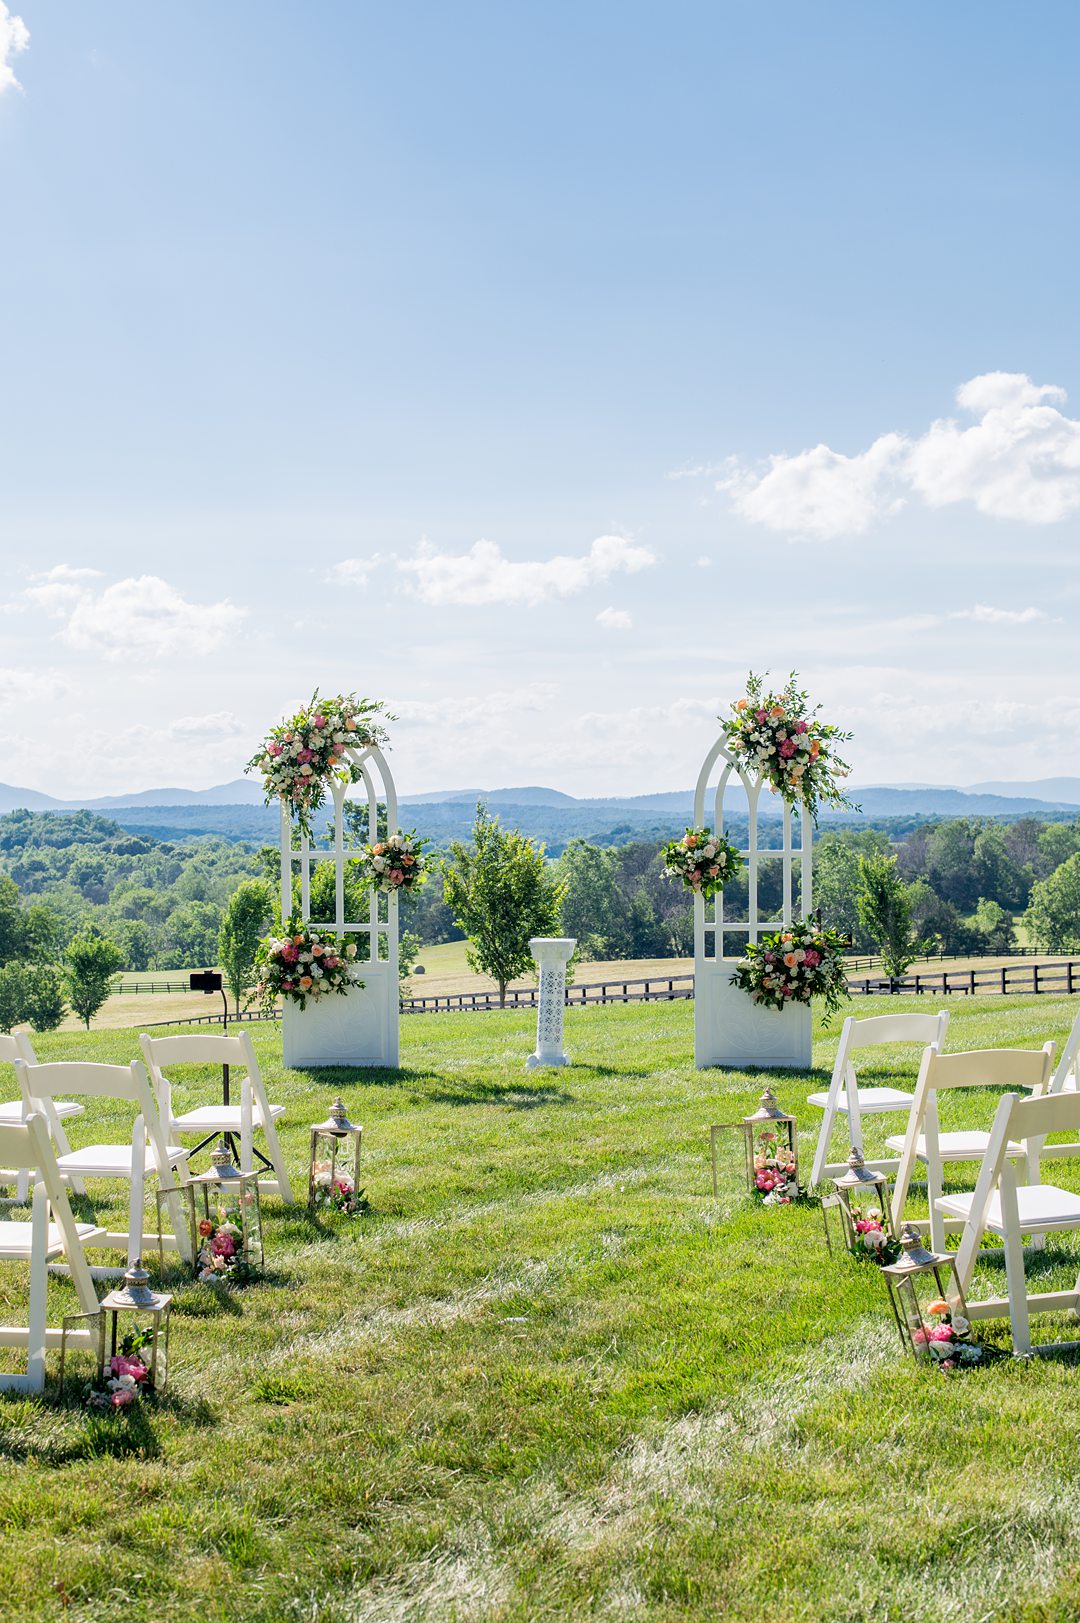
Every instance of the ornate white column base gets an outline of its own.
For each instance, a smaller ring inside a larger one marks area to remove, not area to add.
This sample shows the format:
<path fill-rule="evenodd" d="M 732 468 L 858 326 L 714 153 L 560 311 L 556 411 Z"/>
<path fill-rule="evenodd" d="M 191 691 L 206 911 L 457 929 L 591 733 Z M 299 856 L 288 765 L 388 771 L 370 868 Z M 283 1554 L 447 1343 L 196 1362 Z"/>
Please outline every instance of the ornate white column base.
<path fill-rule="evenodd" d="M 528 944 L 539 969 L 537 1044 L 535 1052 L 528 1057 L 527 1068 L 566 1066 L 571 1062 L 563 1047 L 566 966 L 576 944 L 575 938 L 533 938 Z"/>

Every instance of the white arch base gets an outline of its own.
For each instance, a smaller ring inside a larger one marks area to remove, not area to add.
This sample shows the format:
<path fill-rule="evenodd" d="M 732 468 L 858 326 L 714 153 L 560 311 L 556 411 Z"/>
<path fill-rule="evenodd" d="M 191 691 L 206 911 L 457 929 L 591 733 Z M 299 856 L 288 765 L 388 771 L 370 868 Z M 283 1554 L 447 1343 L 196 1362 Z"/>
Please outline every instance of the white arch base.
<path fill-rule="evenodd" d="M 334 807 L 334 837 L 332 846 L 314 849 L 304 834 L 293 849 L 293 828 L 287 807 L 281 811 L 281 907 L 283 920 L 291 916 L 293 876 L 299 871 L 302 919 L 365 946 L 368 957 L 356 965 L 364 985 L 301 1008 L 290 1001 L 283 1007 L 283 1059 L 286 1066 L 304 1068 L 337 1066 L 398 1068 L 400 1060 L 400 1010 L 398 932 L 398 897 L 369 893 L 369 918 L 349 921 L 345 915 L 345 866 L 356 850 L 345 845 L 343 810 L 347 786 L 336 782 L 331 785 Z M 399 832 L 396 791 L 387 761 L 376 746 L 366 746 L 347 750 L 348 759 L 359 768 L 363 795 L 368 805 L 368 839 L 376 839 L 378 801 L 382 798 L 386 809 L 386 834 Z M 311 921 L 311 882 L 314 865 L 321 862 L 332 863 L 335 883 L 334 919 Z"/>
<path fill-rule="evenodd" d="M 732 778 L 746 792 L 748 839 L 742 851 L 748 874 L 747 918 L 725 921 L 723 892 L 708 903 L 699 895 L 695 897 L 695 1064 L 700 1068 L 719 1066 L 810 1069 L 812 1054 L 811 1007 L 799 1003 L 777 1011 L 754 1004 L 746 992 L 731 983 L 731 975 L 741 961 L 743 945 L 806 916 L 812 907 L 812 822 L 806 814 L 799 818 L 799 844 L 795 843 L 794 821 L 790 806 L 783 806 L 783 841 L 779 847 L 761 850 L 758 838 L 758 803 L 762 791 L 769 792 L 762 778 L 750 779 L 725 747 L 722 737 L 706 756 L 695 791 L 694 824 L 724 832 L 724 792 Z M 781 917 L 761 918 L 758 905 L 758 880 L 762 862 L 779 862 L 782 875 Z M 720 779 L 710 797 L 710 779 L 718 766 Z M 795 875 L 799 876 L 798 906 L 795 902 Z M 732 944 L 740 950 L 736 956 L 725 955 Z"/>
<path fill-rule="evenodd" d="M 695 961 L 695 1065 L 700 1068 L 720 1066 L 743 1068 L 750 1066 L 791 1069 L 810 1069 L 812 1045 L 811 1011 L 808 1005 L 792 1005 L 782 1011 L 762 1008 L 752 1003 L 748 995 L 729 981 L 737 960 Z"/>
<path fill-rule="evenodd" d="M 325 1066 L 378 1067 L 397 1068 L 400 1059 L 397 976 L 388 988 L 388 964 L 364 964 L 363 969 L 364 986 L 300 1010 L 297 1005 L 287 1005 L 283 1011 L 283 1061 L 288 1068 L 307 1068 Z"/>

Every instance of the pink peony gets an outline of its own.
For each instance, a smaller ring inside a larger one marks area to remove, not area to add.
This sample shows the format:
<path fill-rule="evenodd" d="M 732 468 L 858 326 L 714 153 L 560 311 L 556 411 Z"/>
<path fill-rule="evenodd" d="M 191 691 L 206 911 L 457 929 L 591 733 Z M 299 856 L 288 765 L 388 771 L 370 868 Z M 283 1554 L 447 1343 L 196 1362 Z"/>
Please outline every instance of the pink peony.
<path fill-rule="evenodd" d="M 228 1258 L 234 1255 L 236 1250 L 235 1243 L 232 1236 L 224 1233 L 219 1233 L 214 1236 L 211 1246 L 212 1251 L 216 1256 Z"/>
<path fill-rule="evenodd" d="M 808 730 L 806 721 L 800 721 L 796 724 L 795 731 L 799 734 L 805 734 Z"/>
<path fill-rule="evenodd" d="M 297 760 L 302 764 L 309 763 L 313 758 L 313 751 L 308 748 L 304 748 L 298 753 Z"/>
<path fill-rule="evenodd" d="M 807 949 L 805 953 L 805 965 L 810 968 L 818 966 L 821 962 L 821 955 L 813 949 Z"/>
<path fill-rule="evenodd" d="M 937 1342 L 951 1342 L 953 1338 L 953 1333 L 951 1327 L 946 1325 L 941 1325 L 930 1331 L 929 1336 L 930 1341 Z"/>
<path fill-rule="evenodd" d="M 268 745 L 268 752 L 271 756 L 278 757 L 282 752 L 282 744 L 275 742 L 273 742 Z"/>
<path fill-rule="evenodd" d="M 779 746 L 778 752 L 781 757 L 785 759 L 790 759 L 796 752 L 796 745 L 789 739 L 785 739 Z"/>
<path fill-rule="evenodd" d="M 755 712 L 755 718 L 759 725 L 765 722 L 767 718 L 767 714 L 766 710 L 762 708 Z"/>
<path fill-rule="evenodd" d="M 326 725 L 326 718 L 321 714 L 317 714 L 313 719 L 313 726 L 320 729 Z"/>

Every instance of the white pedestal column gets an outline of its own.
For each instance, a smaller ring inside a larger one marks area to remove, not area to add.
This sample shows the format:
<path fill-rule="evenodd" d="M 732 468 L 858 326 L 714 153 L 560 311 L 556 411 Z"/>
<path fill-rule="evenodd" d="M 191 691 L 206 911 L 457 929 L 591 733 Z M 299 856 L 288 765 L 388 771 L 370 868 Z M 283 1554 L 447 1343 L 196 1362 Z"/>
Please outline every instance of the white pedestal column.
<path fill-rule="evenodd" d="M 536 1051 L 527 1059 L 527 1069 L 545 1066 L 564 1066 L 571 1063 L 563 1047 L 566 965 L 577 943 L 575 938 L 533 938 L 528 944 L 539 969 L 539 989 Z"/>

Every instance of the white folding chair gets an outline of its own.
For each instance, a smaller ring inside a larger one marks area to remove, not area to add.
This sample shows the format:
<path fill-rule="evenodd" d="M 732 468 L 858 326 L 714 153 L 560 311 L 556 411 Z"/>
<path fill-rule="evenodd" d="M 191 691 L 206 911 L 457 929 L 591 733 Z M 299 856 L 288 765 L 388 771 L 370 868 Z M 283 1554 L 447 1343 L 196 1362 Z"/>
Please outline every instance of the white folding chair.
<path fill-rule="evenodd" d="M 45 1113 L 52 1139 L 60 1153 L 69 1153 L 70 1146 L 61 1123 L 66 1119 L 83 1114 L 83 1106 L 74 1101 L 57 1100 L 48 1102 Z M 31 1065 L 37 1062 L 31 1043 L 29 1026 L 15 1026 L 10 1034 L 0 1033 L 0 1063 L 13 1064 L 17 1058 Z M 0 1183 L 16 1183 L 16 1200 L 23 1205 L 29 1197 L 29 1169 L 0 1168 Z M 0 1123 L 20 1122 L 26 1118 L 27 1110 L 24 1101 L 17 1099 L 9 1102 L 0 1103 Z M 78 1193 L 84 1193 L 83 1187 L 72 1184 Z"/>
<path fill-rule="evenodd" d="M 260 1192 L 278 1194 L 284 1202 L 291 1203 L 293 1195 L 275 1124 L 286 1107 L 269 1103 L 249 1031 L 236 1036 L 200 1034 L 155 1038 L 143 1034 L 139 1040 L 161 1114 L 163 1130 L 170 1140 L 191 1132 L 203 1135 L 198 1150 L 224 1133 L 238 1136 L 240 1144 L 240 1171 L 253 1171 L 256 1158 L 275 1175 L 259 1182 Z M 190 1085 L 174 1083 L 166 1074 L 164 1067 L 207 1065 L 242 1069 L 240 1078 L 230 1074 L 230 1086 L 239 1085 L 239 1103 L 202 1103 L 178 1111 L 176 1095 L 182 1091 L 190 1096 Z M 265 1155 L 254 1146 L 254 1131 L 262 1133 L 269 1154 Z"/>
<path fill-rule="evenodd" d="M 1050 1095 L 1080 1093 L 1080 1012 L 1074 1021 L 1048 1089 Z M 1042 1159 L 1074 1158 L 1080 1156 L 1080 1134 L 1067 1142 L 1037 1147 L 1039 1155 Z"/>
<path fill-rule="evenodd" d="M 1027 1089 L 1038 1097 L 1048 1089 L 1055 1045 L 1049 1041 L 1041 1050 L 1011 1049 L 978 1050 L 945 1055 L 932 1043 L 924 1055 L 906 1135 L 887 1138 L 887 1144 L 902 1151 L 893 1193 L 892 1214 L 894 1227 L 906 1222 L 925 1229 L 928 1220 L 913 1220 L 904 1214 L 916 1163 L 925 1167 L 929 1212 L 928 1223 L 933 1249 L 943 1251 L 947 1232 L 956 1232 L 960 1223 L 947 1223 L 941 1212 L 944 1164 L 982 1161 L 990 1141 L 990 1130 L 974 1129 L 941 1131 L 937 1096 L 945 1090 L 978 1088 Z M 1026 1160 L 1028 1183 L 1039 1183 L 1037 1146 L 1010 1142 L 1006 1148 L 1007 1157 Z"/>
<path fill-rule="evenodd" d="M 1009 1092 L 1000 1099 L 974 1192 L 937 1197 L 935 1204 L 943 1217 L 963 1220 L 964 1227 L 955 1265 L 955 1278 L 966 1297 L 986 1233 L 1003 1240 L 1008 1295 L 967 1302 L 970 1319 L 1010 1318 L 1014 1354 L 1025 1355 L 1031 1353 L 1030 1313 L 1080 1312 L 1080 1275 L 1071 1290 L 1032 1293 L 1027 1290 L 1023 1243 L 1024 1236 L 1080 1229 L 1080 1194 L 1045 1184 L 1025 1185 L 1017 1181 L 1012 1145 L 1038 1142 L 1051 1133 L 1066 1131 L 1080 1133 L 1080 1094 L 1070 1092 L 1028 1098 Z M 1054 1348 L 1076 1349 L 1080 1342 L 1054 1343 Z"/>
<path fill-rule="evenodd" d="M 847 1117 L 848 1126 L 843 1143 L 863 1151 L 861 1116 L 910 1110 L 915 1096 L 909 1091 L 885 1086 L 863 1086 L 858 1083 L 852 1053 L 871 1047 L 914 1043 L 924 1048 L 932 1042 L 943 1048 L 949 1019 L 947 1010 L 931 1015 L 912 1013 L 893 1014 L 859 1019 L 850 1016 L 844 1021 L 829 1090 L 808 1095 L 808 1102 L 825 1112 L 817 1143 L 810 1181 L 814 1186 L 847 1170 L 847 1159 L 833 1163 L 826 1160 L 838 1117 Z M 866 1161 L 873 1169 L 888 1173 L 897 1171 L 898 1162 L 894 1159 Z"/>
<path fill-rule="evenodd" d="M 103 1232 L 92 1225 L 75 1223 L 55 1158 L 46 1117 L 31 1111 L 23 1121 L 0 1123 L 0 1159 L 35 1177 L 30 1221 L 0 1220 L 0 1259 L 31 1265 L 27 1326 L 0 1326 L 0 1346 L 27 1348 L 27 1373 L 0 1375 L 0 1389 L 39 1393 L 44 1387 L 46 1348 L 60 1345 L 61 1329 L 47 1329 L 47 1280 L 49 1263 L 65 1257 L 83 1312 L 97 1312 L 98 1302 L 82 1247 L 94 1244 Z M 69 1344 L 89 1347 L 93 1343 L 90 1329 L 69 1333 Z"/>
<path fill-rule="evenodd" d="M 144 1204 L 147 1179 L 156 1178 L 165 1197 L 174 1233 L 161 1238 L 165 1249 L 177 1249 L 186 1260 L 190 1260 L 191 1240 L 178 1185 L 187 1181 L 185 1148 L 166 1144 L 157 1108 L 142 1063 L 134 1060 L 129 1066 L 81 1062 L 65 1062 L 31 1065 L 16 1060 L 15 1067 L 24 1100 L 30 1110 L 43 1110 L 43 1102 L 60 1094 L 126 1101 L 136 1107 L 128 1143 L 95 1143 L 57 1157 L 57 1166 L 65 1181 L 76 1177 L 130 1182 L 128 1233 L 109 1232 L 95 1242 L 100 1248 L 125 1250 L 129 1266 L 159 1241 L 157 1232 L 144 1232 Z M 98 1277 L 107 1277 L 119 1270 L 94 1269 Z"/>

